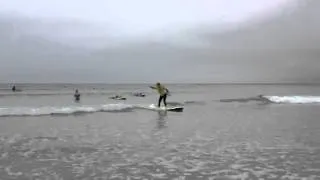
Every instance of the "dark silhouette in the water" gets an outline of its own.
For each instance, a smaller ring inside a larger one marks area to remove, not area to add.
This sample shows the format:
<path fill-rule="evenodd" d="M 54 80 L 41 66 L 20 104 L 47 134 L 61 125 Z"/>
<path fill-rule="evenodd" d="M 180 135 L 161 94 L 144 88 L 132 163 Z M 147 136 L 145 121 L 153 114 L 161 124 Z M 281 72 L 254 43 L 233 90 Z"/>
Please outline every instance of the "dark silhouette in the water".
<path fill-rule="evenodd" d="M 12 91 L 15 92 L 16 91 L 16 87 L 15 84 L 12 88 Z"/>
<path fill-rule="evenodd" d="M 119 95 L 114 95 L 116 96 L 110 97 L 110 99 L 119 100 L 126 100 L 126 98 Z"/>
<path fill-rule="evenodd" d="M 75 101 L 79 101 L 80 99 L 80 94 L 77 88 L 75 91 L 74 98 L 75 96 Z"/>
<path fill-rule="evenodd" d="M 230 99 L 221 99 L 220 102 L 240 102 L 245 103 L 251 101 L 261 102 L 265 104 L 269 103 L 273 103 L 270 100 L 262 95 L 259 95 L 255 97 L 244 98 Z"/>
<path fill-rule="evenodd" d="M 138 93 L 133 93 L 133 96 L 141 97 L 145 97 L 146 95 L 145 94 L 141 92 L 136 92 Z"/>

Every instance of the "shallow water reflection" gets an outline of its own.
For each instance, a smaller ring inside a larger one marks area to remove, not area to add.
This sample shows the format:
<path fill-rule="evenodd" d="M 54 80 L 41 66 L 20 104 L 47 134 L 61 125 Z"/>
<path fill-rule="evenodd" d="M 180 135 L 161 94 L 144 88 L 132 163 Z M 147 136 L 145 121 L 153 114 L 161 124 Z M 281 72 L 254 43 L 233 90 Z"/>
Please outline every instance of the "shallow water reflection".
<path fill-rule="evenodd" d="M 159 129 L 159 130 L 167 127 L 167 119 L 168 113 L 165 111 L 160 111 L 158 112 L 157 125 L 157 129 Z"/>

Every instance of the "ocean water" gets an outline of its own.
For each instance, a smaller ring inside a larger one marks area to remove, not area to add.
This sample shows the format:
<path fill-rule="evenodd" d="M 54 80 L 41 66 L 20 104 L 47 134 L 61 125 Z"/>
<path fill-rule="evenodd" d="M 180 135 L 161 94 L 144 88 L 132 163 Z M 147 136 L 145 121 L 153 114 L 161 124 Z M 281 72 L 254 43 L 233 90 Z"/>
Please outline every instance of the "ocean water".
<path fill-rule="evenodd" d="M 170 112 L 149 110 L 149 105 L 157 103 L 157 94 L 149 88 L 147 84 L 134 85 L 72 84 L 24 84 L 16 85 L 20 92 L 11 92 L 8 85 L 4 84 L 0 86 L 0 180 L 19 179 L 25 180 L 42 179 L 54 180 L 85 179 L 91 180 L 110 179 L 175 179 L 179 180 L 214 179 L 320 179 L 320 85 L 205 85 L 171 84 L 167 85 L 171 93 L 167 100 L 172 105 L 184 106 L 184 112 Z M 76 87 L 81 92 L 81 102 L 74 102 L 73 94 Z M 124 101 L 109 99 L 109 97 L 117 94 L 122 95 L 128 99 Z M 144 92 L 146 97 L 134 97 L 131 92 Z"/>

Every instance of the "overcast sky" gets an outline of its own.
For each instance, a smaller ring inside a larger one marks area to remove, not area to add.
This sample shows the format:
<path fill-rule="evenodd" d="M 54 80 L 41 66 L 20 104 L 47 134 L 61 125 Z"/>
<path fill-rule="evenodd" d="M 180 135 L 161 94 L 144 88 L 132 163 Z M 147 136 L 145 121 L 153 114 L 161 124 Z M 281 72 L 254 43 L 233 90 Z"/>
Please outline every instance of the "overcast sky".
<path fill-rule="evenodd" d="M 93 22 L 105 23 L 113 27 L 118 31 L 128 34 L 138 34 L 156 31 L 160 29 L 181 28 L 185 28 L 192 25 L 205 23 L 209 24 L 222 23 L 232 23 L 241 22 L 254 17 L 261 16 L 269 14 L 294 0 L 203 0 L 136 0 L 132 1 L 128 0 L 48 0 L 44 1 L 40 0 L 30 0 L 26 1 L 20 0 L 0 0 L 0 11 L 20 13 L 32 17 L 71 18 Z"/>
<path fill-rule="evenodd" d="M 319 45 L 318 30 L 319 4 L 317 0 L 311 0 L 299 1 L 312 3 L 299 9 L 291 16 L 289 7 L 295 7 L 297 0 L 163 0 L 159 1 L 141 0 L 48 0 L 44 1 L 36 0 L 0 0 L 0 78 L 0 82 L 128 82 L 152 82 L 156 81 L 175 82 L 292 82 L 319 81 L 316 57 L 320 56 L 314 51 L 306 51 L 306 49 L 317 49 Z M 300 76 L 297 72 L 308 71 Z M 303 55 L 303 62 L 299 59 Z"/>

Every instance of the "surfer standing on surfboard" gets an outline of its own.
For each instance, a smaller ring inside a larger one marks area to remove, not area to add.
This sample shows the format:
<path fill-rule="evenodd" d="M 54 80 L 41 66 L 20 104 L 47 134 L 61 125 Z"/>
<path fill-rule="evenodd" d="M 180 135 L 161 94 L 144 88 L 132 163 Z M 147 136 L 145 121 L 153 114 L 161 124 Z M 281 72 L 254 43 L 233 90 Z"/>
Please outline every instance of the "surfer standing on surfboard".
<path fill-rule="evenodd" d="M 158 82 L 155 87 L 151 86 L 149 87 L 156 90 L 158 91 L 156 92 L 158 92 L 160 96 L 158 102 L 158 107 L 160 107 L 160 106 L 162 99 L 165 106 L 166 108 L 167 104 L 166 101 L 167 95 L 169 92 L 169 90 L 163 85 Z"/>

